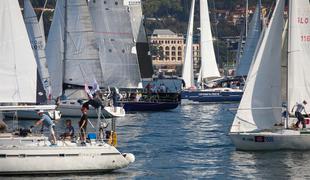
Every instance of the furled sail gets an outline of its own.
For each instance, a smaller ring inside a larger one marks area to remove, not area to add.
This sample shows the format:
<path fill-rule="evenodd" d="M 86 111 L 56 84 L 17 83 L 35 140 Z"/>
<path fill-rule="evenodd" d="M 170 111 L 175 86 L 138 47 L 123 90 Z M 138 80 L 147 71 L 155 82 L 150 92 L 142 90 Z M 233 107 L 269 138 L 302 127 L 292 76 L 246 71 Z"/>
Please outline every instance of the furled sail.
<path fill-rule="evenodd" d="M 63 84 L 71 85 L 84 86 L 85 83 L 92 83 L 95 79 L 101 87 L 103 84 L 103 80 L 102 76 L 97 43 L 96 40 L 88 7 L 86 1 L 82 0 L 57 0 L 56 8 L 50 32 L 46 49 L 47 58 L 49 63 L 49 68 L 52 79 L 52 93 L 55 98 L 63 92 Z"/>
<path fill-rule="evenodd" d="M 130 14 L 132 30 L 134 38 L 134 40 L 136 43 L 137 52 L 139 63 L 140 70 L 142 79 L 143 78 L 152 78 L 153 72 L 153 67 L 147 37 L 144 26 L 144 17 L 142 14 L 141 0 L 129 0 L 128 1 L 124 1 L 124 4 L 130 8 Z"/>
<path fill-rule="evenodd" d="M 257 46 L 260 36 L 262 27 L 261 14 L 261 2 L 262 1 L 258 0 L 257 6 L 254 14 L 251 21 L 250 26 L 249 32 L 247 37 L 243 53 L 237 68 L 236 73 L 237 76 L 247 76 L 248 73 L 250 68 L 251 63 L 254 57 L 255 50 Z"/>
<path fill-rule="evenodd" d="M 141 81 L 141 78 L 138 60 L 137 51 L 132 29 L 130 15 L 130 8 L 124 3 L 129 2 L 125 0 L 113 1 L 98 0 L 94 1 L 89 1 L 89 6 L 94 26 L 94 30 L 98 39 L 100 60 L 103 76 L 103 86 L 105 87 L 112 86 L 122 88 L 138 88 Z"/>
<path fill-rule="evenodd" d="M 43 26 L 43 21 L 42 16 L 40 22 L 38 21 L 37 16 L 31 4 L 30 0 L 24 0 L 24 19 L 27 30 L 31 45 L 32 48 L 36 59 L 38 69 L 39 77 L 42 78 L 38 82 L 42 83 L 42 86 L 40 85 L 38 86 L 45 88 L 42 90 L 46 92 L 40 92 L 41 95 L 46 94 L 44 95 L 49 95 L 50 81 L 47 64 L 45 54 L 45 38 Z M 43 97 L 39 99 L 44 99 Z"/>
<path fill-rule="evenodd" d="M 281 119 L 281 103 L 282 105 L 281 96 L 281 54 L 282 36 L 283 26 L 284 0 L 278 0 L 271 20 L 256 56 L 253 66 L 248 74 L 246 87 L 231 129 L 231 132 L 242 132 L 266 129 L 270 128 Z M 270 94 L 273 96 L 266 96 L 266 94 Z"/>
<path fill-rule="evenodd" d="M 220 77 L 220 75 L 217 64 L 214 50 L 212 34 L 210 21 L 208 4 L 208 0 L 200 0 L 200 20 L 201 40 L 200 38 L 201 60 L 200 77 L 198 80 L 199 82 L 206 79 L 208 80 Z"/>
<path fill-rule="evenodd" d="M 21 102 L 28 103 L 32 103 L 36 102 L 36 78 L 37 68 L 35 58 L 32 51 L 31 46 L 20 9 L 19 5 L 17 0 L 1 0 L 0 3 L 0 50 L 0 76 L 2 85 L 0 89 L 0 103 L 16 103 Z"/>
<path fill-rule="evenodd" d="M 184 60 L 182 73 L 182 77 L 185 83 L 185 88 L 190 88 L 195 86 L 194 80 L 193 65 L 193 53 L 192 49 L 193 39 L 193 32 L 194 16 L 195 4 L 195 0 L 192 0 L 192 3 L 190 12 L 190 16 L 188 26 L 186 42 L 185 56 Z"/>
<path fill-rule="evenodd" d="M 310 58 L 310 7 L 309 0 L 290 0 L 289 22 L 288 53 L 288 110 L 290 111 L 296 103 L 300 103 L 304 100 L 309 101 L 306 107 L 306 111 L 310 113 L 310 80 L 309 76 Z"/>

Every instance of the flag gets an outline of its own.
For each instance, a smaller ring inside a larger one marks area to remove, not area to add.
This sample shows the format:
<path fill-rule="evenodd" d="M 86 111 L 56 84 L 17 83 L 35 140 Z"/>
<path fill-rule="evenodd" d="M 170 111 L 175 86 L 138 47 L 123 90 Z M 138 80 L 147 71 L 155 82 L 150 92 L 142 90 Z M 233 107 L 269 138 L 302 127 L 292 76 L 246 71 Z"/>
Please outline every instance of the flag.
<path fill-rule="evenodd" d="M 84 89 L 86 93 L 90 99 L 94 99 L 93 98 L 92 94 L 87 84 L 85 82 Z"/>
<path fill-rule="evenodd" d="M 91 92 L 91 94 L 95 94 L 96 92 L 100 90 L 99 84 L 97 82 L 95 78 L 94 81 Z"/>

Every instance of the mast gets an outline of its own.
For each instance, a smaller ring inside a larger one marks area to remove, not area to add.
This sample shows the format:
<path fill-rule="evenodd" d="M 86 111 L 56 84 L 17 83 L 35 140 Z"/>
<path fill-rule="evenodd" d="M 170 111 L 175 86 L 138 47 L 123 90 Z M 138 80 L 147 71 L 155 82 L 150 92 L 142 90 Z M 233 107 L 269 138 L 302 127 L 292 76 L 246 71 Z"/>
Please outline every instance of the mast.
<path fill-rule="evenodd" d="M 64 11 L 65 11 L 64 20 L 64 42 L 63 57 L 62 65 L 63 69 L 63 82 L 62 82 L 64 85 L 65 79 L 65 61 L 66 57 L 67 43 L 67 19 L 68 15 L 67 11 L 68 5 L 68 0 L 65 0 Z M 65 87 L 63 86 L 62 89 L 64 95 L 64 93 Z"/>

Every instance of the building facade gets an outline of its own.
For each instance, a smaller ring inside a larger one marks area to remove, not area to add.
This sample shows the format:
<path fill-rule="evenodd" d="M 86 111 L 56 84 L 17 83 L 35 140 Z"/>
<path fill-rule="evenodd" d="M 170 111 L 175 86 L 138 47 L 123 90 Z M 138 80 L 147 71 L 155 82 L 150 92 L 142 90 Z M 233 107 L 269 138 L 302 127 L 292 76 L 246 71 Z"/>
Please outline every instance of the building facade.
<path fill-rule="evenodd" d="M 168 75 L 174 75 L 181 76 L 182 72 L 182 66 L 184 61 L 185 45 L 185 37 L 181 34 L 177 34 L 167 29 L 156 29 L 153 33 L 149 38 L 151 49 L 153 65 L 155 72 L 161 71 Z M 199 44 L 194 44 L 193 47 L 194 72 L 195 73 L 199 72 L 200 64 L 200 51 Z"/>

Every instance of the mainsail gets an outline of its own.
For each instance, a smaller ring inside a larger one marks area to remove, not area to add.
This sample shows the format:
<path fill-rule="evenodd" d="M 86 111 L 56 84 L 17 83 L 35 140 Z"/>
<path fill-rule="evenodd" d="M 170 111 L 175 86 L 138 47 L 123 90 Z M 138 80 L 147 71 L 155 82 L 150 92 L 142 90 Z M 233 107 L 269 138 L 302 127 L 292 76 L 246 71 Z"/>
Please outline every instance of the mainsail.
<path fill-rule="evenodd" d="M 254 14 L 251 21 L 250 26 L 249 32 L 247 37 L 246 40 L 244 51 L 240 60 L 238 66 L 236 70 L 236 75 L 239 76 L 247 76 L 248 73 L 250 68 L 251 63 L 254 57 L 255 50 L 257 46 L 260 36 L 262 27 L 261 14 L 261 0 L 258 0 L 258 3 Z"/>
<path fill-rule="evenodd" d="M 90 1 L 89 6 L 90 10 L 99 47 L 99 54 L 103 76 L 103 86 L 105 87 L 112 86 L 122 88 L 138 88 L 141 80 L 137 51 L 131 24 L 130 13 L 130 8 L 125 4 L 129 2 L 125 0 L 117 1 L 111 1 L 98 0 L 94 1 Z"/>
<path fill-rule="evenodd" d="M 124 1 L 124 4 L 129 7 L 131 23 L 134 40 L 136 42 L 136 46 L 139 63 L 140 70 L 142 79 L 143 78 L 152 78 L 153 72 L 153 67 L 147 37 L 144 26 L 144 17 L 142 14 L 141 0 L 128 0 L 128 1 Z"/>
<path fill-rule="evenodd" d="M 38 70 L 39 78 L 37 82 L 38 82 L 40 88 L 37 89 L 39 89 L 44 88 L 42 94 L 49 95 L 50 81 L 47 64 L 45 54 L 45 38 L 43 26 L 43 21 L 42 16 L 41 14 L 40 22 L 38 21 L 37 16 L 31 4 L 30 0 L 24 0 L 24 19 L 27 30 L 31 45 L 32 48 L 36 59 Z M 38 96 L 38 97 L 43 99 L 42 97 Z M 45 98 L 46 100 L 46 95 Z"/>
<path fill-rule="evenodd" d="M 206 0 L 200 0 L 200 27 L 201 33 L 200 46 L 201 62 L 200 75 L 198 79 L 198 83 L 206 79 L 208 80 L 220 77 L 220 74 L 218 69 L 214 50 L 212 34 L 210 20 L 209 14 L 208 1 Z"/>
<path fill-rule="evenodd" d="M 86 1 L 82 0 L 57 0 L 56 8 L 50 32 L 46 49 L 47 58 L 49 63 L 49 68 L 52 79 L 52 93 L 55 98 L 63 92 L 63 84 L 70 85 L 83 86 L 87 83 L 92 83 L 95 79 L 102 87 L 103 81 L 99 56 L 97 44 L 89 11 Z"/>
<path fill-rule="evenodd" d="M 284 0 L 278 0 L 272 17 L 269 25 L 266 31 L 260 47 L 257 53 L 256 58 L 247 78 L 247 84 L 231 129 L 231 132 L 241 132 L 266 129 L 271 127 L 281 119 L 281 103 L 282 105 L 281 96 L 281 54 L 282 36 L 283 26 Z M 273 96 L 266 96 L 266 94 L 270 94 Z"/>
<path fill-rule="evenodd" d="M 182 77 L 185 83 L 185 88 L 190 88 L 195 86 L 194 80 L 193 67 L 193 53 L 192 49 L 193 39 L 193 32 L 194 14 L 195 4 L 195 0 L 192 0 L 192 3 L 190 12 L 190 16 L 188 26 L 186 42 L 185 56 L 184 61 L 182 73 Z"/>
<path fill-rule="evenodd" d="M 306 107 L 306 111 L 310 113 L 310 81 L 309 77 L 310 57 L 310 25 L 309 27 L 310 19 L 310 7 L 309 0 L 290 0 L 289 22 L 288 57 L 288 110 L 290 111 L 295 104 L 300 103 L 304 100 L 308 101 L 308 105 Z"/>
<path fill-rule="evenodd" d="M 21 102 L 28 103 L 32 103 L 36 102 L 36 78 L 37 68 L 35 58 L 32 51 L 31 46 L 29 39 L 22 16 L 19 5 L 17 0 L 1 0 L 0 3 L 0 27 L 0 75 L 2 86 L 0 89 L 0 103 L 16 103 Z"/>

